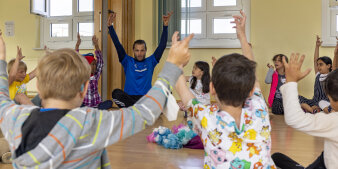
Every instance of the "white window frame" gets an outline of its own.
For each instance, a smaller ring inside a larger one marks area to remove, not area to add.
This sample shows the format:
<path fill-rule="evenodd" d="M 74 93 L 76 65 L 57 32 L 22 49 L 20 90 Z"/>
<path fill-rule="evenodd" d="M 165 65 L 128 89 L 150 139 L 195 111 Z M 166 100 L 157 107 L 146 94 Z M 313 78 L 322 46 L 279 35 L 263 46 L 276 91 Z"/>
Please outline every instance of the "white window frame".
<path fill-rule="evenodd" d="M 328 46 L 326 47 L 332 46 L 336 46 L 336 36 L 338 35 L 337 28 L 337 20 L 336 18 L 338 14 L 338 6 L 334 6 L 330 7 L 330 0 L 322 0 L 322 38 L 323 42 L 322 46 Z"/>
<path fill-rule="evenodd" d="M 44 17 L 41 17 L 40 22 L 40 48 L 43 48 L 43 46 L 46 46 L 51 49 L 68 48 L 74 48 L 77 41 L 78 23 L 81 22 L 81 23 L 88 22 L 93 22 L 94 24 L 94 11 L 92 12 L 78 12 L 78 1 L 80 0 L 73 0 L 73 12 L 72 16 L 61 16 L 55 17 L 49 16 L 49 6 L 47 7 L 48 11 L 47 13 L 48 15 Z M 55 24 L 56 23 L 68 23 L 69 25 L 69 37 L 52 37 L 50 36 L 51 24 Z M 81 42 L 80 49 L 93 49 L 92 41 L 92 37 L 86 36 L 81 36 Z M 45 0 L 49 3 L 50 0 Z"/>
<path fill-rule="evenodd" d="M 206 38 L 206 33 L 207 35 L 206 28 L 206 13 L 200 12 L 195 12 L 197 13 L 193 13 L 189 15 L 189 19 L 193 20 L 194 19 L 201 19 L 201 26 L 202 26 L 201 30 L 201 34 L 195 34 L 194 38 L 197 39 L 202 39 Z M 181 16 L 182 19 L 186 19 L 187 18 L 185 13 L 182 13 Z M 187 35 L 183 34 L 182 33 L 182 38 L 183 38 Z"/>
<path fill-rule="evenodd" d="M 249 0 L 237 0 L 236 3 L 237 6 L 227 7 L 213 7 L 213 0 L 202 0 L 202 5 L 206 6 L 198 9 L 196 8 L 187 9 L 182 7 L 181 14 L 181 19 L 186 19 L 183 17 L 186 13 L 190 13 L 190 17 L 193 18 L 192 16 L 196 13 L 200 13 L 198 14 L 201 15 L 201 13 L 205 13 L 206 17 L 204 22 L 202 19 L 202 23 L 207 23 L 206 30 L 206 37 L 196 36 L 191 40 L 190 45 L 191 48 L 240 48 L 241 46 L 236 34 L 237 33 L 229 34 L 213 34 L 213 18 L 232 18 L 233 15 L 240 15 L 239 11 L 242 9 L 247 15 L 246 28 L 246 33 L 249 43 L 250 41 L 250 6 L 251 4 Z M 186 35 L 181 35 L 182 38 Z M 203 31 L 203 26 L 202 29 Z"/>

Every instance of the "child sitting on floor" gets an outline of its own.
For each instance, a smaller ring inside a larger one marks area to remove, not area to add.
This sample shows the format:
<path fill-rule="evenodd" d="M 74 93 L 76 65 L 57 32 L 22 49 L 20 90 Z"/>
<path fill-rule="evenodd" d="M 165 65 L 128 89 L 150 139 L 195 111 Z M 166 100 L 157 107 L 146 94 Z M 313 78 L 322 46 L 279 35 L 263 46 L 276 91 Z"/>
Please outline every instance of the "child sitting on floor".
<path fill-rule="evenodd" d="M 190 112 L 188 119 L 188 124 L 190 123 L 194 131 L 199 134 L 204 145 L 205 156 L 204 161 L 204 168 L 216 169 L 243 168 L 248 169 L 265 168 L 276 169 L 270 155 L 271 145 L 270 131 L 271 129 L 267 107 L 264 99 L 261 93 L 258 82 L 255 75 L 256 64 L 253 60 L 252 50 L 247 41 L 245 33 L 245 22 L 246 18 L 245 14 L 241 11 L 242 17 L 238 16 L 234 16 L 236 26 L 237 36 L 241 44 L 244 56 L 239 54 L 234 54 L 226 55 L 218 59 L 213 68 L 212 73 L 210 87 L 210 93 L 215 96 L 220 111 L 216 110 L 212 107 L 201 104 L 194 96 L 185 84 L 185 80 L 183 76 L 180 77 L 176 85 L 177 92 L 185 105 L 189 108 Z"/>
<path fill-rule="evenodd" d="M 271 84 L 270 92 L 268 100 L 269 105 L 272 109 L 272 113 L 275 114 L 284 114 L 282 97 L 280 91 L 280 86 L 284 84 L 286 80 L 285 79 L 285 73 L 284 66 L 282 62 L 282 60 L 283 56 L 288 62 L 288 60 L 286 56 L 282 54 L 278 54 L 273 57 L 273 61 L 276 69 L 275 71 L 273 66 L 269 64 L 267 65 L 269 69 L 269 70 L 266 76 L 265 81 L 266 84 Z"/>
<path fill-rule="evenodd" d="M 320 112 L 322 110 L 319 106 L 319 102 L 323 100 L 325 101 L 329 101 L 329 100 L 325 93 L 323 88 L 325 80 L 327 76 L 332 70 L 332 62 L 331 58 L 327 57 L 328 56 L 319 57 L 319 47 L 321 46 L 322 42 L 318 36 L 317 37 L 315 50 L 314 59 L 314 66 L 316 77 L 314 87 L 314 95 L 312 99 L 308 99 L 302 96 L 299 96 L 299 100 L 303 109 L 307 112 L 314 113 Z"/>
<path fill-rule="evenodd" d="M 190 83 L 190 90 L 194 95 L 202 104 L 206 105 L 210 104 L 209 84 L 210 82 L 209 64 L 206 62 L 202 61 L 198 61 L 196 62 L 195 63 L 192 72 L 192 76 L 186 76 L 186 81 Z M 187 110 L 185 106 L 184 106 L 182 102 L 177 103 L 179 104 L 181 110 L 186 112 Z"/>
<path fill-rule="evenodd" d="M 35 69 L 31 72 L 28 74 L 26 74 L 27 70 L 27 65 L 22 60 L 25 56 L 22 55 L 22 51 L 20 47 L 17 47 L 17 56 L 16 58 L 9 61 L 8 66 L 8 72 L 9 76 L 8 80 L 9 88 L 9 92 L 10 98 L 16 102 L 16 103 L 26 105 L 33 105 L 33 104 L 27 95 L 27 88 L 26 84 L 36 76 L 36 69 Z"/>
<path fill-rule="evenodd" d="M 92 37 L 92 41 L 95 48 L 95 54 L 97 59 L 95 59 L 93 54 L 91 53 L 85 54 L 83 55 L 90 65 L 91 67 L 91 73 L 88 90 L 83 102 L 83 106 L 93 107 L 97 107 L 97 108 L 102 110 L 106 110 L 112 107 L 112 102 L 111 100 L 107 100 L 103 102 L 101 100 L 100 93 L 99 95 L 98 88 L 98 83 L 100 78 L 101 72 L 102 74 L 104 64 L 102 54 L 99 45 L 98 40 L 95 35 Z M 81 43 L 80 33 L 77 36 L 77 41 L 76 45 L 75 50 L 79 52 L 79 47 Z"/>

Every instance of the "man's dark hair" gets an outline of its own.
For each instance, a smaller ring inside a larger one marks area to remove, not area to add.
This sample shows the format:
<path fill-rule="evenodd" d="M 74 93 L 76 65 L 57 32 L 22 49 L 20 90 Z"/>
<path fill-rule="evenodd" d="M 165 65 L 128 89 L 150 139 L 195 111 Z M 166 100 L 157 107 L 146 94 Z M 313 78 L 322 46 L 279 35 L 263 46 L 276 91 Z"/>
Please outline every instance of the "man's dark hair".
<path fill-rule="evenodd" d="M 140 45 L 144 44 L 145 48 L 146 51 L 147 49 L 146 42 L 143 40 L 136 40 L 133 45 L 133 49 L 134 49 L 136 44 L 139 45 Z"/>
<path fill-rule="evenodd" d="M 212 82 L 214 86 L 218 98 L 220 102 L 224 104 L 229 105 L 236 107 L 242 106 L 252 90 L 255 84 L 256 78 L 255 73 L 256 67 L 256 63 L 250 60 L 241 54 L 234 53 L 229 55 L 226 55 L 217 60 L 213 68 L 212 73 Z"/>
<path fill-rule="evenodd" d="M 334 102 L 335 101 L 338 101 L 338 69 L 337 69 L 333 71 L 332 71 L 327 77 L 325 81 L 325 90 L 326 94 L 332 98 Z"/>

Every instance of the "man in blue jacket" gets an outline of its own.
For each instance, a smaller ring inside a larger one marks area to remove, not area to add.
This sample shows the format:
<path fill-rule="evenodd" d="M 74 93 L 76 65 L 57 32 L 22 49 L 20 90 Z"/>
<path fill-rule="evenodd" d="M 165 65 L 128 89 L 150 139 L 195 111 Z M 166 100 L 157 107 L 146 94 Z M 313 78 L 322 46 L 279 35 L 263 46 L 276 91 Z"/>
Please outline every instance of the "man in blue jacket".
<path fill-rule="evenodd" d="M 119 61 L 122 65 L 124 69 L 126 79 L 124 88 L 124 92 L 120 89 L 115 89 L 112 93 L 112 98 L 116 105 L 117 105 L 121 108 L 124 107 L 128 107 L 133 105 L 143 96 L 150 90 L 154 69 L 159 62 L 166 47 L 168 36 L 168 25 L 172 12 L 163 17 L 163 30 L 160 42 L 157 48 L 154 53 L 150 56 L 146 58 L 147 47 L 144 40 L 136 40 L 133 45 L 134 57 L 129 56 L 125 51 L 119 40 L 117 35 L 112 24 L 116 17 L 116 13 L 111 13 L 108 19 L 108 27 L 111 38 L 118 53 Z"/>

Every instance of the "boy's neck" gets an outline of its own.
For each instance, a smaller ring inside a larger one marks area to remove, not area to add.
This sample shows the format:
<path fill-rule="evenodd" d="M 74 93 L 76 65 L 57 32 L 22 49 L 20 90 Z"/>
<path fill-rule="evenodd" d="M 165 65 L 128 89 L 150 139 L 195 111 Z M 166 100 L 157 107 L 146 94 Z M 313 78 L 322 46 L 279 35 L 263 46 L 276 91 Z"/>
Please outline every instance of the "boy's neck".
<path fill-rule="evenodd" d="M 225 105 L 220 104 L 220 109 L 223 111 L 225 111 L 232 116 L 235 120 L 236 124 L 238 128 L 240 127 L 241 117 L 242 110 L 242 106 L 236 107 Z"/>
<path fill-rule="evenodd" d="M 42 107 L 45 108 L 49 108 L 66 109 L 73 109 L 79 107 L 78 105 L 77 107 L 74 100 L 67 101 L 58 99 L 54 99 L 50 98 L 48 99 L 44 99 L 42 102 Z"/>
<path fill-rule="evenodd" d="M 283 75 L 285 74 L 285 72 L 284 68 L 280 68 L 276 70 L 278 74 Z"/>

